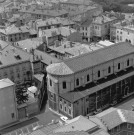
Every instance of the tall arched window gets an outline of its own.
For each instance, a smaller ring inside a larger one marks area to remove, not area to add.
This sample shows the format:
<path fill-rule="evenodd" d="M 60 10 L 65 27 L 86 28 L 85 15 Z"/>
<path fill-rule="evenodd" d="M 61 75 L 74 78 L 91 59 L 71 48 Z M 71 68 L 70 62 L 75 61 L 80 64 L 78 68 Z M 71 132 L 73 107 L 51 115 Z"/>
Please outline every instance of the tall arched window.
<path fill-rule="evenodd" d="M 111 73 L 111 67 L 109 65 L 108 69 L 108 73 Z"/>
<path fill-rule="evenodd" d="M 76 85 L 79 86 L 79 79 L 77 77 L 76 81 Z"/>
<path fill-rule="evenodd" d="M 129 63 L 129 58 L 127 61 L 127 66 L 129 66 L 130 62 Z"/>

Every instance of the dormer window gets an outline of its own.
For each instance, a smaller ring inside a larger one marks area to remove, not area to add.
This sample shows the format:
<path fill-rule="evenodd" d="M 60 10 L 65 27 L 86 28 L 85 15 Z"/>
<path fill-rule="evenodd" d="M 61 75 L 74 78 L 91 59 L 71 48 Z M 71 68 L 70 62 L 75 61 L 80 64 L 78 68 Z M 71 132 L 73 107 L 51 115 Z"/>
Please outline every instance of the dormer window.
<path fill-rule="evenodd" d="M 66 82 L 64 80 L 63 85 L 63 89 L 66 89 Z"/>

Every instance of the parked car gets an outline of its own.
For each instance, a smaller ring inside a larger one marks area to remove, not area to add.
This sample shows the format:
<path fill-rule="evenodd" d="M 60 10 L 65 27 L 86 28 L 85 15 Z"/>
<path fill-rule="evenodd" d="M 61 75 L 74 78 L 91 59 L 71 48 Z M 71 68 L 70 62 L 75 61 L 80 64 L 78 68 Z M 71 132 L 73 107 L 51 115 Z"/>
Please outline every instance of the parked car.
<path fill-rule="evenodd" d="M 66 120 L 67 122 L 68 118 L 64 116 L 61 116 L 60 119 L 65 122 Z"/>

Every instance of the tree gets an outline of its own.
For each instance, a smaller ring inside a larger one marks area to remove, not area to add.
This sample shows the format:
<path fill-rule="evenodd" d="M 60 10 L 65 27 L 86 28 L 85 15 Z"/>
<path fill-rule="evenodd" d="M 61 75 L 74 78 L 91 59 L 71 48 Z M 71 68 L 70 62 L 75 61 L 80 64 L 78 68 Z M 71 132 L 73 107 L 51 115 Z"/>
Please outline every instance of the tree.
<path fill-rule="evenodd" d="M 28 97 L 27 90 L 23 88 L 19 87 L 16 91 L 17 104 L 21 104 L 26 102 L 28 99 Z"/>

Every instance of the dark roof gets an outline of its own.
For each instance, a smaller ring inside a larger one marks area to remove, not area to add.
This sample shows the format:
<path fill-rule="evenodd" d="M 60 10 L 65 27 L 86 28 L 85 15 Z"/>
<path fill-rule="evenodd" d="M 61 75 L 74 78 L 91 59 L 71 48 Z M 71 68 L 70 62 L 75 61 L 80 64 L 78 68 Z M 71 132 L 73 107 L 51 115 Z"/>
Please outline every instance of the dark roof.
<path fill-rule="evenodd" d="M 96 51 L 95 51 L 81 55 L 80 56 L 69 59 L 64 62 L 73 72 L 78 72 L 84 69 L 85 69 L 101 64 L 116 58 L 121 57 L 128 54 L 133 53 L 134 53 L 134 48 L 131 44 L 124 42 L 120 42 L 122 43 L 118 43 L 111 46 L 100 49 L 99 49 Z"/>

